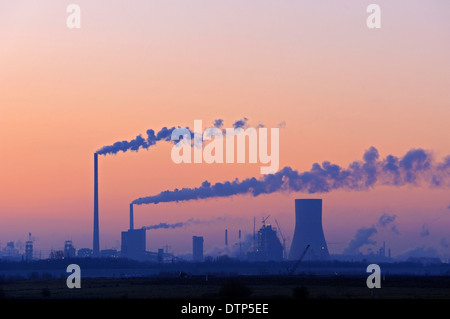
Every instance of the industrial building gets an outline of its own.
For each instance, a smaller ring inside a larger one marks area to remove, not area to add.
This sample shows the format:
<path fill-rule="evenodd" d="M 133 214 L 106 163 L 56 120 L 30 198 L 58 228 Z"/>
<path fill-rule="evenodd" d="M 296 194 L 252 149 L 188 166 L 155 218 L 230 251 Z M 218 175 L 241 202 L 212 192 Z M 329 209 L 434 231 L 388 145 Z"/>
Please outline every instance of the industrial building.
<path fill-rule="evenodd" d="M 130 230 L 122 232 L 121 241 L 121 256 L 130 259 L 138 260 L 142 260 L 145 258 L 146 248 L 146 229 L 130 229 Z"/>
<path fill-rule="evenodd" d="M 82 249 L 78 249 L 77 253 L 77 257 L 84 258 L 91 257 L 93 256 L 93 252 L 92 249 L 86 248 L 80 248 Z"/>
<path fill-rule="evenodd" d="M 254 244 L 253 251 L 249 252 L 248 255 L 249 260 L 256 261 L 281 261 L 283 258 L 283 247 L 277 235 L 277 231 L 270 225 L 265 225 L 265 220 L 268 218 L 264 218 L 262 226 L 254 236 Z"/>
<path fill-rule="evenodd" d="M 74 248 L 71 240 L 66 240 L 64 246 L 64 258 L 73 258 L 76 256 L 76 252 L 75 248 Z"/>
<path fill-rule="evenodd" d="M 295 199 L 295 228 L 294 235 L 288 259 L 295 260 L 299 259 L 306 246 L 310 244 L 307 256 L 309 260 L 328 260 L 330 256 L 325 239 L 322 224 L 322 199 Z"/>
<path fill-rule="evenodd" d="M 283 250 L 282 245 L 278 237 L 275 229 L 273 229 L 271 225 L 263 225 L 263 227 L 258 231 L 257 236 L 257 240 L 256 259 L 264 261 L 281 261 L 283 258 Z"/>
<path fill-rule="evenodd" d="M 202 262 L 203 260 L 203 246 L 204 240 L 202 236 L 193 236 L 193 260 L 196 262 Z"/>

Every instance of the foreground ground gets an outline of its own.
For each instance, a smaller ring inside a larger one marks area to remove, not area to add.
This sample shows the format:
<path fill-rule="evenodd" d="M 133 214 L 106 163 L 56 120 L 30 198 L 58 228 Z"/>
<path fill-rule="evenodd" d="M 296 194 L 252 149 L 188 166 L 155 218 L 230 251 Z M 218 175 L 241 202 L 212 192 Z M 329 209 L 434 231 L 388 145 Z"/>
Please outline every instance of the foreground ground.
<path fill-rule="evenodd" d="M 230 298 L 261 299 L 293 299 L 298 298 L 321 299 L 417 299 L 450 299 L 450 276 L 393 276 L 384 278 L 381 288 L 372 291 L 366 287 L 366 277 L 359 277 L 279 276 L 258 276 L 216 277 L 197 276 L 195 277 L 163 278 L 91 278 L 81 279 L 81 289 L 69 289 L 66 285 L 66 278 L 33 280 L 29 279 L 19 280 L 3 280 L 0 284 L 0 298 L 17 299 L 71 299 L 75 298 L 128 299 L 142 298 L 157 299 L 215 299 Z"/>

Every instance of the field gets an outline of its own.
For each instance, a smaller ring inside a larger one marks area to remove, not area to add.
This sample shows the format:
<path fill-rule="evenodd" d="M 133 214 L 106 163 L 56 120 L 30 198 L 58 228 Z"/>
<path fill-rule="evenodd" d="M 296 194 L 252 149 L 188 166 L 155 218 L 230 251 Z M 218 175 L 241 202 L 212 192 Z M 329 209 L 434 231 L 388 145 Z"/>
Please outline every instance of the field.
<path fill-rule="evenodd" d="M 0 283 L 0 298 L 15 299 L 182 299 L 207 299 L 216 300 L 229 298 L 236 299 L 352 299 L 450 299 L 450 277 L 434 276 L 430 277 L 416 276 L 398 276 L 386 277 L 382 282 L 382 287 L 372 291 L 366 287 L 366 277 L 323 277 L 307 276 L 303 277 L 295 276 L 257 276 L 215 277 L 198 276 L 181 278 L 160 278 L 156 277 L 142 278 L 91 278 L 81 279 L 81 289 L 67 289 L 65 278 L 56 279 L 20 280 L 5 280 Z"/>

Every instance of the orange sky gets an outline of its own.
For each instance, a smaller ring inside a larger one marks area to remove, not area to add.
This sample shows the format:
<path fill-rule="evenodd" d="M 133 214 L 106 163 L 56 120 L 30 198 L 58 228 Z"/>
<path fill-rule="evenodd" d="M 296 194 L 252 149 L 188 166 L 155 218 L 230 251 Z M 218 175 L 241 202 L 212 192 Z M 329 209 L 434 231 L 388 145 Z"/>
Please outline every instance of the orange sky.
<path fill-rule="evenodd" d="M 36 236 L 38 249 L 60 248 L 69 236 L 77 248 L 92 246 L 93 175 L 92 154 L 101 147 L 122 140 L 129 140 L 151 128 L 158 130 L 164 126 L 193 126 L 193 120 L 202 119 L 205 127 L 218 118 L 225 119 L 225 128 L 244 116 L 255 126 L 261 123 L 273 128 L 285 120 L 286 127 L 280 130 L 280 167 L 289 166 L 300 171 L 309 170 L 313 163 L 327 160 L 346 167 L 350 162 L 361 159 L 365 150 L 374 145 L 383 157 L 389 154 L 403 156 L 409 149 L 419 147 L 433 151 L 438 160 L 450 154 L 449 127 L 450 37 L 447 1 L 378 1 L 382 9 L 382 29 L 371 30 L 366 27 L 366 5 L 360 2 L 306 1 L 195 1 L 149 2 L 131 1 L 77 1 L 82 10 L 82 28 L 70 31 L 65 24 L 67 2 L 41 1 L 0 2 L 0 216 L 0 249 L 9 240 L 25 240 L 29 231 Z M 170 161 L 170 145 L 159 144 L 148 151 L 100 157 L 100 216 L 101 248 L 115 247 L 121 232 L 128 227 L 128 203 L 135 198 L 155 194 L 167 189 L 196 186 L 205 180 L 214 182 L 259 175 L 259 165 L 176 165 Z M 398 252 L 424 245 L 436 245 L 448 233 L 450 201 L 447 190 L 406 189 L 385 188 L 363 193 L 342 191 L 324 195 L 324 228 L 327 241 L 348 243 L 358 228 L 375 223 L 383 211 L 397 215 L 401 236 L 391 238 L 391 244 Z M 271 215 L 277 218 L 286 234 L 293 231 L 293 199 L 309 196 L 302 194 L 264 196 L 256 199 L 246 197 L 179 204 L 163 204 L 136 208 L 136 225 L 142 225 L 230 214 L 230 221 L 207 229 L 198 226 L 173 232 L 159 230 L 148 234 L 151 251 L 167 243 L 176 252 L 189 252 L 191 235 L 205 235 L 205 248 L 221 245 L 223 228 L 235 229 L 245 224 L 245 231 L 252 232 L 253 216 Z M 426 243 L 417 235 L 423 223 L 429 224 L 431 235 Z M 247 224 L 236 221 L 234 217 L 247 219 Z"/>

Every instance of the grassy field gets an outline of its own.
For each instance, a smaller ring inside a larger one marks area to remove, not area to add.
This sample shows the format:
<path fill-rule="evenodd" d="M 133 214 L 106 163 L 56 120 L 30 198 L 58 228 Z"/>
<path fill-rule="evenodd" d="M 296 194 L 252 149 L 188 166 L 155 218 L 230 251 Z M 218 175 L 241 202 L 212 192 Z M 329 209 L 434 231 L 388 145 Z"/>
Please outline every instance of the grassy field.
<path fill-rule="evenodd" d="M 17 299 L 71 299 L 75 298 L 90 299 L 94 298 L 107 299 L 201 299 L 239 298 L 254 299 L 293 299 L 298 298 L 321 299 L 417 299 L 450 299 L 450 277 L 394 277 L 383 280 L 381 289 L 374 289 L 373 293 L 366 287 L 365 278 L 353 277 L 286 277 L 275 276 L 259 277 L 253 276 L 232 278 L 228 277 L 216 277 L 207 279 L 202 276 L 193 278 L 105 278 L 81 279 L 81 289 L 67 289 L 65 279 L 31 280 L 8 280 L 0 283 L 0 298 Z"/>

